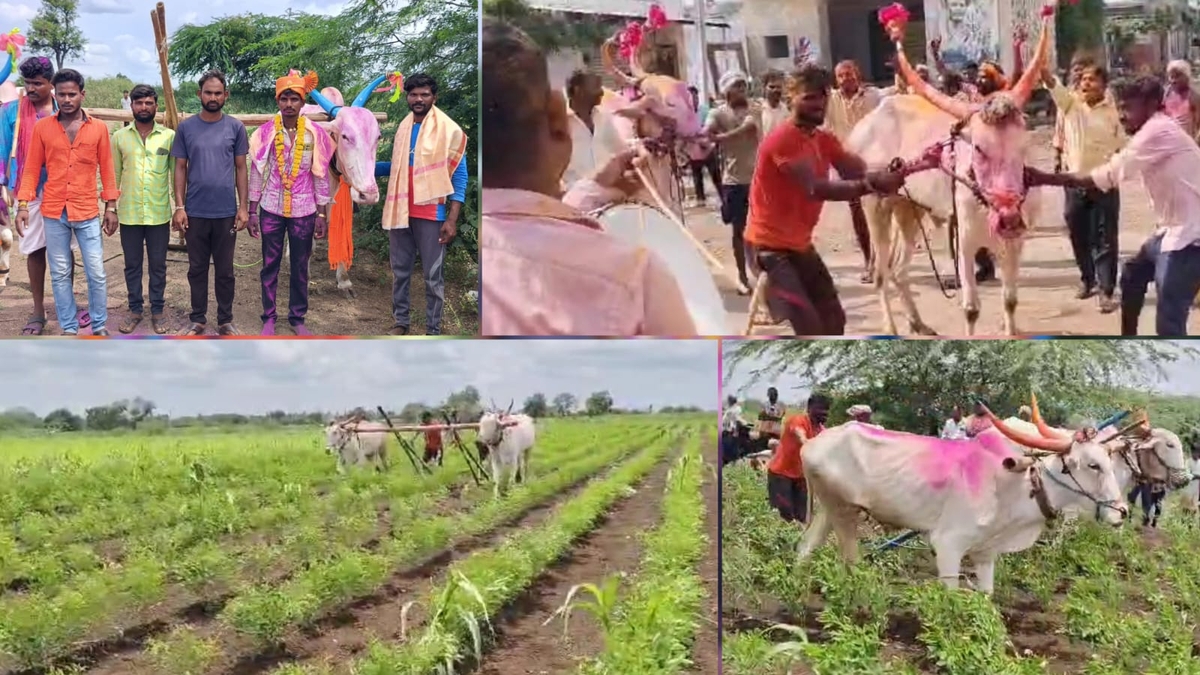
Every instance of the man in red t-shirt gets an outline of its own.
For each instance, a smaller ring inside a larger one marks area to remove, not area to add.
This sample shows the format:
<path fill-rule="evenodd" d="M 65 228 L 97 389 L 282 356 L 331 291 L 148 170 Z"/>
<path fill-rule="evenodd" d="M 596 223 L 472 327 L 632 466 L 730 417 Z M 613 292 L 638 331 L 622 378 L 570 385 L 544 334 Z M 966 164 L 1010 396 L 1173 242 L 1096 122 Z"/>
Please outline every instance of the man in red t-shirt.
<path fill-rule="evenodd" d="M 767 483 L 769 503 L 778 510 L 784 521 L 806 523 L 808 518 L 808 494 L 806 482 L 803 476 L 803 467 L 801 453 L 803 444 L 823 431 L 830 406 L 830 400 L 822 394 L 812 394 L 807 403 L 806 413 L 793 415 L 787 419 L 784 425 L 782 438 L 767 468 Z"/>
<path fill-rule="evenodd" d="M 438 429 L 428 429 L 424 431 L 425 443 L 425 450 L 423 460 L 426 465 L 436 458 L 438 466 L 443 466 L 442 430 Z M 421 419 L 422 425 L 429 426 L 433 424 L 431 414 L 427 411 L 422 414 Z"/>
<path fill-rule="evenodd" d="M 788 319 L 797 335 L 844 335 L 845 317 L 832 277 L 811 242 L 825 201 L 853 201 L 869 194 L 893 194 L 904 184 L 903 174 L 888 172 L 867 172 L 864 160 L 845 151 L 835 136 L 818 128 L 824 123 L 831 82 L 828 70 L 809 63 L 792 73 L 787 79 L 787 94 L 790 99 L 792 118 L 774 128 L 760 146 L 750 193 L 750 212 L 744 237 L 756 263 L 768 276 L 770 287 L 767 300 L 772 316 Z M 842 179 L 829 179 L 831 167 Z"/>

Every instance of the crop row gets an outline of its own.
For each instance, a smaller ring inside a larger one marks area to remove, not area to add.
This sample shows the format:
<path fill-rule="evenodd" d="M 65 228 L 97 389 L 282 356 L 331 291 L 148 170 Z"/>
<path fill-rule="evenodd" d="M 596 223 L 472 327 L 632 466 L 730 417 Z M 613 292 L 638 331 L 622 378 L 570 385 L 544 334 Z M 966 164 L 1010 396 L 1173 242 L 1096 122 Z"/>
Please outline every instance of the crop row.
<path fill-rule="evenodd" d="M 620 499 L 628 496 L 632 486 L 646 476 L 676 444 L 672 442 L 659 442 L 646 449 L 602 479 L 594 480 L 575 498 L 560 505 L 548 520 L 538 527 L 520 531 L 497 547 L 479 551 L 449 568 L 443 585 L 432 592 L 423 602 L 428 618 L 421 634 L 396 645 L 373 642 L 366 655 L 352 665 L 353 672 L 362 674 L 427 675 L 434 672 L 454 673 L 456 664 L 472 657 L 481 661 L 484 642 L 489 636 L 491 618 L 504 606 L 527 588 L 582 535 L 592 529 L 607 510 Z M 290 669 L 281 673 L 320 672 L 312 669 Z"/>
<path fill-rule="evenodd" d="M 253 543 L 243 548 L 225 549 L 213 543 L 164 559 L 151 550 L 138 551 L 119 566 L 80 575 L 54 594 L 34 593 L 13 599 L 0 606 L 0 652 L 15 656 L 22 664 L 37 665 L 68 650 L 71 644 L 96 628 L 110 624 L 109 616 L 129 616 L 164 599 L 169 581 L 181 581 L 196 590 L 249 587 L 286 577 L 293 569 L 333 556 L 347 547 L 362 545 L 377 528 L 377 515 L 372 511 L 369 517 L 338 519 L 327 522 L 315 517 L 294 523 L 290 532 L 277 543 Z M 444 488 L 436 492 L 420 494 L 392 503 L 391 513 L 395 523 L 421 519 L 446 492 Z M 594 449 L 582 445 L 556 460 L 593 456 Z M 485 497 L 486 489 L 475 490 L 479 497 Z"/>
<path fill-rule="evenodd" d="M 662 508 L 662 522 L 646 536 L 643 562 L 631 592 L 610 616 L 600 618 L 605 631 L 605 653 L 582 667 L 580 672 L 592 675 L 617 675 L 626 673 L 673 675 L 690 669 L 693 643 L 699 623 L 701 607 L 706 594 L 698 570 L 708 542 L 703 528 L 708 505 L 704 504 L 702 486 L 710 471 L 701 454 L 702 436 L 695 436 L 668 475 Z M 596 611 L 604 613 L 611 604 L 602 601 L 604 592 L 592 586 Z M 570 611 L 571 600 L 569 596 L 564 606 Z"/>

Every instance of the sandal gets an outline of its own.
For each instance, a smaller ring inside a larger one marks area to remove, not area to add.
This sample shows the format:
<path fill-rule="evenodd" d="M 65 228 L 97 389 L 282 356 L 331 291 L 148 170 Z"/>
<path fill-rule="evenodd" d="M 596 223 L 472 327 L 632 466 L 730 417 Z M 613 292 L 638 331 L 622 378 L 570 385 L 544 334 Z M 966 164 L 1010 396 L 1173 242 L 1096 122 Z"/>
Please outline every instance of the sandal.
<path fill-rule="evenodd" d="M 21 336 L 39 336 L 43 334 L 47 321 L 45 317 L 31 317 L 23 329 L 22 328 Z"/>
<path fill-rule="evenodd" d="M 239 333 L 232 323 L 227 323 L 218 325 L 218 335 L 225 336 L 237 336 Z"/>
<path fill-rule="evenodd" d="M 206 324 L 192 323 L 189 326 L 179 332 L 178 335 L 183 336 L 200 336 L 205 334 L 206 328 Z"/>
<path fill-rule="evenodd" d="M 80 329 L 86 328 L 91 325 L 91 317 L 87 309 L 82 309 L 77 312 L 77 320 Z"/>
<path fill-rule="evenodd" d="M 165 334 L 167 330 L 163 323 L 163 316 L 160 314 L 154 314 L 151 318 L 151 322 L 152 328 L 155 334 L 161 335 Z"/>
<path fill-rule="evenodd" d="M 141 322 L 143 319 L 143 314 L 139 313 L 132 314 L 118 326 L 118 330 L 123 334 L 128 334 L 133 332 Z"/>
<path fill-rule="evenodd" d="M 110 335 L 109 331 L 105 328 L 101 328 L 92 331 L 92 336 L 97 337 L 109 337 Z"/>

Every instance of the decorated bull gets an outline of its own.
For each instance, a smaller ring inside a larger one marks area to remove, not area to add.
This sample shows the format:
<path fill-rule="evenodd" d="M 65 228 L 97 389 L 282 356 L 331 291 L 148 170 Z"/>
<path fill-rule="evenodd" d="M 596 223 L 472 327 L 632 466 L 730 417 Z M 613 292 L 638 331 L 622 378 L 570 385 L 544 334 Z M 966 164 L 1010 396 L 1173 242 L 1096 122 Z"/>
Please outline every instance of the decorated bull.
<path fill-rule="evenodd" d="M 344 473 L 346 465 L 359 466 L 373 463 L 377 471 L 385 471 L 389 468 L 387 456 L 390 433 L 387 429 L 360 429 L 361 418 L 349 418 L 351 419 L 330 422 L 325 428 L 326 442 L 326 452 L 337 456 L 337 473 Z"/>
<path fill-rule="evenodd" d="M 856 126 L 846 143 L 847 149 L 863 158 L 871 169 L 882 169 L 896 158 L 913 157 L 940 150 L 943 159 L 939 170 L 912 176 L 898 196 L 869 196 L 863 199 L 870 226 L 875 262 L 875 281 L 887 333 L 897 333 L 888 293 L 889 280 L 898 291 L 912 331 L 922 335 L 935 333 L 920 317 L 909 284 L 908 269 L 921 228 L 920 218 L 928 215 L 935 225 L 950 224 L 957 239 L 956 266 L 965 320 L 965 335 L 974 335 L 981 307 L 973 263 L 976 252 L 983 247 L 998 252 L 1005 313 L 1004 330 L 1007 335 L 1016 335 L 1017 280 L 1020 258 L 1036 202 L 1025 183 L 1024 168 L 1029 139 L 1023 109 L 1047 60 L 1055 0 L 1043 8 L 1043 25 L 1032 61 L 1012 89 L 995 93 L 981 103 L 971 103 L 945 95 L 923 80 L 907 61 L 901 42 L 905 17 L 894 17 L 887 26 L 897 48 L 897 68 L 913 94 L 888 97 Z"/>
<path fill-rule="evenodd" d="M 980 591 L 990 594 L 994 588 L 995 563 L 999 554 L 1021 551 L 1033 545 L 1046 524 L 1065 510 L 1090 509 L 1097 520 L 1118 527 L 1128 514 L 1108 451 L 1085 431 L 1068 438 L 1044 438 L 1013 429 L 984 408 L 993 425 L 970 440 L 947 440 L 893 431 L 854 422 L 827 430 L 804 445 L 805 478 L 819 508 L 799 547 L 799 559 L 807 558 L 835 531 L 844 561 L 853 562 L 858 558 L 857 534 L 858 514 L 864 510 L 882 524 L 924 533 L 935 553 L 939 577 L 948 587 L 957 588 L 962 560 L 966 555 L 973 561 Z M 1021 446 L 1049 454 L 1035 458 L 1021 453 Z"/>
<path fill-rule="evenodd" d="M 483 444 L 488 450 L 486 456 L 490 464 L 495 496 L 499 499 L 506 491 L 511 477 L 518 485 L 527 482 L 529 478 L 528 462 L 536 436 L 533 418 L 523 414 L 511 414 L 511 403 L 508 410 L 503 413 L 493 410 L 484 413 L 479 422 L 477 442 Z"/>

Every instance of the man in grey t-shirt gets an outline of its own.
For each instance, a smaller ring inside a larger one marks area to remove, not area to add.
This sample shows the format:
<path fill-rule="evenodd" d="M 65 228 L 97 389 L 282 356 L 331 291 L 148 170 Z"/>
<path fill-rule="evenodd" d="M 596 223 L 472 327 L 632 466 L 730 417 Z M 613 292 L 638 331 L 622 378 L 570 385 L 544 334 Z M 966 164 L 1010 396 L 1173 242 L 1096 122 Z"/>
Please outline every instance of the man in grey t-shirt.
<path fill-rule="evenodd" d="M 237 231 L 244 228 L 248 220 L 248 176 L 247 171 L 248 135 L 241 121 L 221 113 L 228 96 L 225 76 L 218 71 L 208 71 L 199 80 L 202 112 L 181 122 L 176 132 L 171 154 L 176 160 L 174 179 L 176 202 L 173 226 L 185 234 L 189 261 L 188 279 L 191 293 L 190 323 L 180 335 L 202 335 L 206 331 L 208 300 L 208 278 L 210 262 L 215 269 L 214 290 L 217 303 L 218 334 L 236 335 L 232 310 L 235 283 L 233 262 Z"/>
<path fill-rule="evenodd" d="M 705 130 L 719 145 L 722 159 L 722 220 L 732 227 L 732 245 L 741 285 L 740 294 L 748 294 L 750 283 L 748 279 L 743 235 L 748 217 L 750 186 L 753 177 L 760 138 L 761 120 L 761 108 L 752 105 L 747 95 L 747 77 L 743 74 L 735 71 L 727 73 L 720 79 L 719 86 L 726 101 L 708 114 Z"/>

